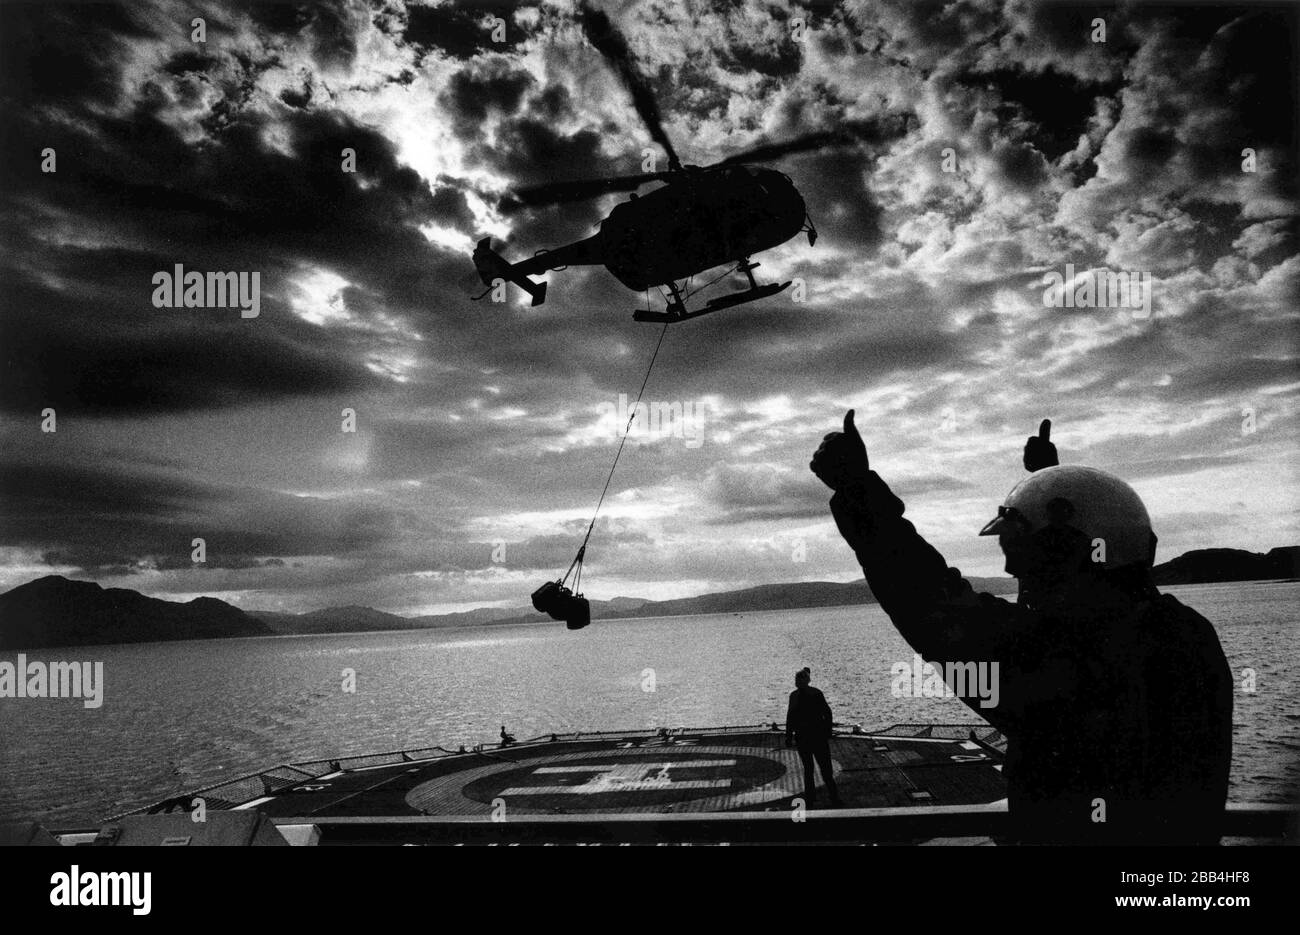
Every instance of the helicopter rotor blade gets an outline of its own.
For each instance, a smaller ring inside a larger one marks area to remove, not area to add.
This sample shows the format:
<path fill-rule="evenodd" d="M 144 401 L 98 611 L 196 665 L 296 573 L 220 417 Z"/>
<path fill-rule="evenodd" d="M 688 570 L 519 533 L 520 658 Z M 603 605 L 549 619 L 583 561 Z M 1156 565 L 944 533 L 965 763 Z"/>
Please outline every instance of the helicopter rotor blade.
<path fill-rule="evenodd" d="M 826 148 L 851 142 L 852 138 L 835 131 L 824 131 L 781 142 L 760 144 L 740 153 L 728 157 L 716 164 L 723 165 L 771 161 L 789 154 Z"/>
<path fill-rule="evenodd" d="M 623 35 L 614 26 L 606 14 L 583 3 L 579 5 L 579 22 L 588 40 L 610 64 L 632 97 L 633 104 L 651 136 L 664 150 L 668 158 L 670 169 L 681 169 L 681 163 L 665 131 L 657 102 L 649 85 L 637 66 L 636 61 Z"/>
<path fill-rule="evenodd" d="M 745 151 L 723 159 L 717 165 L 772 161 L 786 155 L 860 143 L 877 144 L 902 136 L 906 129 L 906 119 L 893 117 L 880 120 L 864 120 L 847 123 L 841 129 L 816 132 L 781 142 L 759 144 Z"/>
<path fill-rule="evenodd" d="M 511 213 L 525 207 L 533 207 L 587 200 L 610 192 L 631 191 L 649 182 L 667 178 L 670 173 L 658 172 L 600 179 L 554 182 L 515 191 L 500 203 L 503 213 Z"/>

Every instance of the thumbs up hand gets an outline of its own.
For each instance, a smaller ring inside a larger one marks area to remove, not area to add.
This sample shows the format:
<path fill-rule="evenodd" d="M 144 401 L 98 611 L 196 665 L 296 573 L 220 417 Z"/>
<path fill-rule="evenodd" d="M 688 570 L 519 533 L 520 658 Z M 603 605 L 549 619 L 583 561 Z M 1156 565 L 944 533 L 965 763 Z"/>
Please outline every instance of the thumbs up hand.
<path fill-rule="evenodd" d="M 1029 437 L 1024 448 L 1023 460 L 1026 470 L 1033 472 L 1048 467 L 1057 466 L 1059 462 L 1056 447 L 1050 440 L 1051 419 L 1043 419 L 1040 425 L 1038 435 Z"/>
<path fill-rule="evenodd" d="M 853 483 L 863 481 L 869 469 L 868 458 L 865 445 L 854 423 L 855 411 L 851 409 L 845 414 L 842 432 L 832 432 L 826 435 L 810 462 L 810 470 L 832 490 L 838 491 Z"/>

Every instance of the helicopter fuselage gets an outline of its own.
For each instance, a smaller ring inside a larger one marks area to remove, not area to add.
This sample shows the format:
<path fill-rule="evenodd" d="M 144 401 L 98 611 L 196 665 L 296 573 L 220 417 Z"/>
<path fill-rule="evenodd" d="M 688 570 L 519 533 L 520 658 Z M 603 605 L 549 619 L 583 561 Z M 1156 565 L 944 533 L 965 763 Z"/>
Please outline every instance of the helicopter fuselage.
<path fill-rule="evenodd" d="M 624 286 L 637 291 L 682 280 L 709 269 L 734 262 L 782 244 L 804 229 L 806 214 L 805 202 L 788 177 L 774 170 L 744 166 L 729 166 L 691 171 L 644 195 L 619 204 L 601 224 L 598 251 L 602 263 Z"/>
<path fill-rule="evenodd" d="M 807 218 L 805 202 L 789 178 L 778 171 L 741 165 L 721 165 L 702 169 L 691 167 L 672 173 L 665 185 L 615 206 L 592 237 L 541 252 L 512 265 L 492 249 L 489 237 L 478 242 L 473 259 L 481 280 L 490 289 L 503 280 L 512 282 L 530 294 L 534 306 L 544 303 L 548 285 L 528 278 L 572 265 L 604 265 L 624 286 L 636 291 L 668 285 L 674 298 L 670 307 L 680 317 L 684 310 L 678 284 L 704 271 L 732 263 L 749 277 L 751 289 L 740 301 L 748 301 L 788 286 L 759 287 L 750 272 L 756 265 L 748 260 L 751 255 L 778 246 L 806 229 L 811 244 L 816 236 Z M 728 300 L 713 300 L 709 306 L 739 304 L 735 294 Z"/>

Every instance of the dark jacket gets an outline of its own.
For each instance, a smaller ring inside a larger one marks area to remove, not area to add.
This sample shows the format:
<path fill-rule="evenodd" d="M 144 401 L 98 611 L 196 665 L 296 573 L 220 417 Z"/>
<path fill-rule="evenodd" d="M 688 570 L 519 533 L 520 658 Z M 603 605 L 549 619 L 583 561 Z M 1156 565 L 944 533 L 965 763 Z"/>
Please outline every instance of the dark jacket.
<path fill-rule="evenodd" d="M 826 743 L 832 733 L 833 719 L 831 710 L 822 692 L 816 688 L 809 685 L 795 690 L 790 693 L 786 719 L 786 733 L 788 738 L 792 733 L 800 746 L 812 746 Z"/>
<path fill-rule="evenodd" d="M 903 637 L 924 658 L 937 666 L 947 662 L 999 662 L 999 704 L 983 709 L 977 696 L 962 700 L 1008 738 L 1005 774 L 1013 838 L 1024 843 L 1216 843 L 1220 837 L 1231 755 L 1232 675 L 1212 624 L 1171 596 L 1116 588 L 1099 579 L 1046 609 L 1034 609 L 976 592 L 903 517 L 903 504 L 873 471 L 862 488 L 834 495 L 830 505 L 840 530 L 855 551 L 870 588 Z"/>

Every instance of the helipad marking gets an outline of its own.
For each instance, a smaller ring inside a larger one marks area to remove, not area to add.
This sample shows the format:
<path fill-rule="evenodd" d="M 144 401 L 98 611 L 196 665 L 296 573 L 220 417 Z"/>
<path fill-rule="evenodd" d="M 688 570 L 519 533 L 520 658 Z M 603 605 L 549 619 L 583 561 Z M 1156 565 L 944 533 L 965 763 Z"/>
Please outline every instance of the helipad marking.
<path fill-rule="evenodd" d="M 680 766 L 706 765 L 717 760 L 701 760 L 696 757 L 714 757 L 737 760 L 731 785 L 722 789 L 682 790 L 675 784 L 663 789 L 632 793 L 624 798 L 645 800 L 645 804 L 624 801 L 616 807 L 601 807 L 603 800 L 622 797 L 618 791 L 608 796 L 562 796 L 554 802 L 567 802 L 567 808 L 596 812 L 605 811 L 634 814 L 663 812 L 668 804 L 675 810 L 696 812 L 734 809 L 747 806 L 763 806 L 802 792 L 802 765 L 793 749 L 773 748 L 767 743 L 758 746 L 716 745 L 702 741 L 698 747 L 676 750 L 648 750 L 613 747 L 603 750 L 590 750 L 609 743 L 595 740 L 576 751 L 564 752 L 554 757 L 530 759 L 530 750 L 521 747 L 522 762 L 493 761 L 424 780 L 407 793 L 405 800 L 414 810 L 431 814 L 445 814 L 458 789 L 463 813 L 481 815 L 491 810 L 490 802 L 510 782 L 527 782 L 534 769 L 544 764 L 576 764 L 594 756 L 620 759 L 625 762 L 640 761 L 657 753 L 677 753 L 689 755 Z M 516 814 L 535 814 L 534 802 L 548 803 L 547 795 L 516 795 L 509 800 Z M 513 779 L 492 787 L 493 775 L 511 772 Z M 754 770 L 765 775 L 766 781 L 755 782 Z M 838 760 L 833 760 L 836 775 L 843 769 Z M 682 801 L 654 801 L 659 795 Z M 763 762 L 776 769 L 769 777 Z M 481 786 L 475 795 L 468 794 L 477 784 Z M 542 804 L 540 811 L 549 811 L 553 806 Z"/>
<path fill-rule="evenodd" d="M 502 797 L 513 795 L 594 795 L 606 793 L 665 790 L 722 789 L 731 787 L 732 779 L 685 780 L 673 781 L 669 774 L 672 768 L 684 769 L 735 766 L 738 761 L 731 759 L 687 762 L 643 762 L 609 765 L 600 764 L 538 767 L 533 774 L 580 773 L 595 773 L 594 777 L 579 785 L 551 785 L 507 788 L 499 793 Z M 656 770 L 653 776 L 645 775 L 649 770 Z"/>
<path fill-rule="evenodd" d="M 733 759 L 722 760 L 650 762 L 639 763 L 634 767 L 627 767 L 647 770 L 652 769 L 666 770 L 672 767 L 685 768 L 698 768 L 720 766 L 737 766 L 737 761 Z M 613 767 L 586 765 L 569 765 L 565 766 L 546 766 L 535 768 L 534 773 L 585 772 L 589 772 Z"/>

